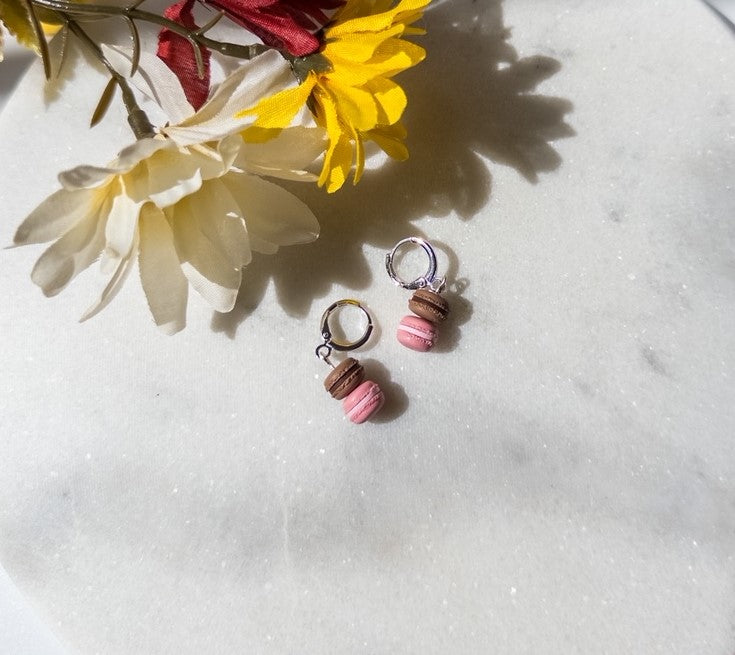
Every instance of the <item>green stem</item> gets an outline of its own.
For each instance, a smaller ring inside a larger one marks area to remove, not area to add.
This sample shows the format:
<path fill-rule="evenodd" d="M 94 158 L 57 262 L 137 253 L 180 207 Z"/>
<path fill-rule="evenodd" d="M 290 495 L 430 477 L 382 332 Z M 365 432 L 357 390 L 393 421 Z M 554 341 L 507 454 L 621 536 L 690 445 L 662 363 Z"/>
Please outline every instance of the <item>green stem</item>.
<path fill-rule="evenodd" d="M 81 27 L 77 22 L 66 15 L 62 14 L 70 30 L 92 53 L 106 68 L 121 90 L 122 98 L 128 113 L 128 122 L 137 139 L 149 138 L 155 135 L 155 130 L 148 117 L 138 104 L 132 90 L 124 77 L 118 72 L 114 68 L 107 59 L 99 46 Z"/>
<path fill-rule="evenodd" d="M 65 14 L 75 16 L 118 16 L 133 20 L 138 20 L 157 24 L 185 38 L 195 47 L 199 45 L 227 56 L 249 60 L 274 48 L 260 44 L 244 45 L 234 43 L 217 41 L 208 37 L 199 31 L 189 29 L 174 21 L 154 13 L 138 9 L 137 6 L 121 7 L 108 5 L 80 4 L 66 0 L 29 0 L 33 5 Z"/>

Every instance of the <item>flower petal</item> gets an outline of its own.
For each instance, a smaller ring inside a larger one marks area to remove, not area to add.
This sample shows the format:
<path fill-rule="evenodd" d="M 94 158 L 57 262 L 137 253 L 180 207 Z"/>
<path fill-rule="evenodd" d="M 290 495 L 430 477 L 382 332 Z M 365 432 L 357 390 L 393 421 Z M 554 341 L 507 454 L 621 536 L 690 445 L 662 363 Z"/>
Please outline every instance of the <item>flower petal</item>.
<path fill-rule="evenodd" d="M 405 93 L 401 87 L 389 79 L 383 77 L 379 77 L 367 82 L 366 87 L 372 95 L 378 107 L 378 118 L 377 123 L 384 125 L 391 125 L 399 121 L 407 105 L 407 98 Z"/>
<path fill-rule="evenodd" d="M 409 24 L 420 18 L 421 14 L 420 10 L 429 4 L 430 0 L 403 0 L 391 9 L 377 13 L 374 6 L 370 7 L 370 3 L 361 2 L 358 10 L 351 14 L 340 12 L 335 18 L 333 26 L 327 27 L 325 31 L 327 38 L 345 35 L 355 32 L 373 32 L 387 29 L 395 22 L 401 22 L 405 24 Z"/>
<path fill-rule="evenodd" d="M 170 122 L 176 124 L 182 121 L 194 113 L 194 109 L 187 100 L 178 79 L 171 69 L 160 59 L 154 54 L 143 48 L 140 53 L 138 70 L 130 80 L 137 89 L 159 106 L 164 114 Z M 132 64 L 132 49 L 102 44 L 102 49 L 105 56 L 120 73 L 127 76 Z"/>
<path fill-rule="evenodd" d="M 352 165 L 353 157 L 351 142 L 345 131 L 344 126 L 340 123 L 335 102 L 329 92 L 317 86 L 315 94 L 320 111 L 318 118 L 326 127 L 329 138 L 329 145 L 324 160 L 322 171 L 318 182 L 320 187 L 326 185 L 329 193 L 336 191 L 343 185 L 346 180 Z"/>
<path fill-rule="evenodd" d="M 175 145 L 160 137 L 141 139 L 121 151 L 116 159 L 108 167 L 81 166 L 62 172 L 58 177 L 63 187 L 68 190 L 97 188 L 106 182 L 111 176 L 129 171 L 142 161 L 150 157 L 157 151 L 161 149 L 173 147 Z"/>
<path fill-rule="evenodd" d="M 409 155 L 408 150 L 402 140 L 406 138 L 406 131 L 401 122 L 388 126 L 381 126 L 369 131 L 366 135 L 378 145 L 387 155 L 396 160 L 401 161 L 408 159 Z"/>
<path fill-rule="evenodd" d="M 156 153 L 124 177 L 128 194 L 135 202 L 143 202 L 149 200 L 162 208 L 177 202 L 186 195 L 196 192 L 201 186 L 202 181 L 201 168 L 204 162 L 201 153 L 195 153 L 189 150 L 182 152 L 175 150 L 163 150 Z"/>
<path fill-rule="evenodd" d="M 105 258 L 117 261 L 127 256 L 133 246 L 140 210 L 143 203 L 139 201 L 135 201 L 127 195 L 124 183 L 121 179 L 113 198 L 106 225 L 105 234 L 106 239 Z"/>
<path fill-rule="evenodd" d="M 228 186 L 223 183 L 224 178 L 213 180 L 207 183 L 201 194 L 201 201 L 211 207 L 219 201 L 222 205 L 222 210 L 208 216 L 204 213 L 200 214 L 199 226 L 203 237 L 216 246 L 227 258 L 233 268 L 239 268 L 250 263 L 252 257 L 249 244 L 248 235 L 243 219 L 244 215 L 236 200 L 231 194 Z M 225 177 L 245 177 L 233 172 Z"/>
<path fill-rule="evenodd" d="M 121 259 L 114 273 L 108 283 L 103 290 L 98 300 L 91 306 L 87 309 L 80 319 L 81 323 L 94 316 L 105 308 L 114 298 L 122 287 L 135 260 L 135 255 L 137 254 L 139 238 L 138 230 L 135 230 L 133 245 L 130 251 L 125 257 Z"/>
<path fill-rule="evenodd" d="M 183 273 L 197 292 L 218 312 L 228 312 L 234 306 L 241 280 L 241 268 L 233 263 L 233 245 L 223 241 L 223 237 L 231 232 L 225 228 L 225 221 L 241 220 L 239 208 L 229 193 L 219 185 L 207 183 L 194 196 L 188 196 L 164 211 L 173 229 L 175 245 Z M 249 258 L 249 249 L 241 242 L 237 245 L 241 249 L 240 258 L 244 264 Z M 205 224 L 210 221 L 215 222 L 216 228 Z"/>
<path fill-rule="evenodd" d="M 237 117 L 256 113 L 257 119 L 254 123 L 254 127 L 269 129 L 277 129 L 289 126 L 299 111 L 303 107 L 317 82 L 317 78 L 314 73 L 310 73 L 306 80 L 297 87 L 289 88 L 264 99 L 257 103 L 254 107 L 238 112 Z M 257 133 L 251 128 L 244 133 L 245 140 L 255 140 L 248 135 Z"/>
<path fill-rule="evenodd" d="M 251 106 L 263 98 L 270 97 L 292 85 L 293 77 L 288 63 L 277 52 L 268 52 L 241 66 L 228 76 L 218 87 L 208 102 L 195 114 L 178 124 L 160 130 L 180 145 L 186 145 L 219 139 L 229 134 L 245 129 L 254 119 L 252 114 L 238 114 L 238 110 Z"/>
<path fill-rule="evenodd" d="M 80 221 L 42 254 L 32 270 L 31 280 L 40 287 L 46 296 L 53 296 L 62 291 L 76 275 L 90 266 L 98 257 L 104 246 L 105 221 L 103 218 L 109 210 L 110 201 L 105 201 L 97 211 L 91 211 Z"/>
<path fill-rule="evenodd" d="M 308 206 L 289 192 L 275 184 L 252 175 L 232 173 L 221 179 L 242 211 L 253 249 L 263 252 L 262 247 L 256 249 L 256 244 L 263 242 L 277 247 L 312 242 L 319 236 L 319 224 L 315 216 Z M 271 253 L 275 250 L 267 247 L 266 252 Z"/>
<path fill-rule="evenodd" d="M 84 219 L 92 208 L 94 200 L 94 191 L 84 189 L 72 191 L 61 189 L 50 196 L 31 212 L 18 228 L 14 237 L 14 244 L 21 245 L 46 242 L 61 236 L 80 221 Z"/>
<path fill-rule="evenodd" d="M 358 87 L 343 85 L 333 81 L 328 87 L 333 97 L 335 106 L 340 117 L 345 122 L 360 130 L 369 130 L 378 123 L 378 110 L 375 100 L 370 92 Z"/>
<path fill-rule="evenodd" d="M 296 126 L 282 130 L 278 136 L 263 143 L 243 143 L 235 165 L 244 170 L 250 170 L 254 172 L 268 171 L 269 175 L 286 179 L 304 179 L 303 170 L 323 153 L 326 145 L 326 133 L 320 128 L 309 128 Z"/>
<path fill-rule="evenodd" d="M 148 202 L 141 211 L 139 226 L 140 232 L 139 269 L 143 288 L 156 325 L 168 334 L 173 334 L 183 329 L 186 323 L 186 311 L 188 296 L 188 282 L 181 270 L 177 253 L 174 246 L 172 230 L 162 211 Z"/>

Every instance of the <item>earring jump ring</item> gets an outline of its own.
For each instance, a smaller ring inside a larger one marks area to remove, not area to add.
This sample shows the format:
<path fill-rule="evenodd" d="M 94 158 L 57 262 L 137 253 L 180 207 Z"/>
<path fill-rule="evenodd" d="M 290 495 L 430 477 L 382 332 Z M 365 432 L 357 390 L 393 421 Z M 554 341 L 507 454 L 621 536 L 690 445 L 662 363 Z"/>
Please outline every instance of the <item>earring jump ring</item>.
<path fill-rule="evenodd" d="M 397 286 L 410 290 L 414 290 L 426 287 L 431 285 L 435 278 L 437 267 L 437 259 L 434 251 L 429 242 L 420 237 L 408 237 L 403 239 L 396 244 L 391 252 L 386 255 L 386 269 L 389 276 Z M 404 245 L 410 243 L 417 244 L 423 249 L 429 260 L 429 265 L 426 273 L 422 276 L 410 282 L 407 282 L 400 278 L 394 269 L 393 262 L 398 250 Z"/>
<path fill-rule="evenodd" d="M 331 349 L 344 352 L 354 350 L 365 344 L 370 338 L 373 328 L 373 324 L 371 316 L 367 310 L 359 301 L 351 299 L 343 299 L 335 302 L 327 308 L 321 318 L 320 327 L 321 334 L 325 341 L 321 348 L 325 346 Z M 343 306 L 353 306 L 361 310 L 367 319 L 367 325 L 364 334 L 357 340 L 353 342 L 343 342 L 335 340 L 332 335 L 332 331 L 329 325 L 329 319 L 334 311 Z M 318 351 L 316 356 L 320 356 Z"/>

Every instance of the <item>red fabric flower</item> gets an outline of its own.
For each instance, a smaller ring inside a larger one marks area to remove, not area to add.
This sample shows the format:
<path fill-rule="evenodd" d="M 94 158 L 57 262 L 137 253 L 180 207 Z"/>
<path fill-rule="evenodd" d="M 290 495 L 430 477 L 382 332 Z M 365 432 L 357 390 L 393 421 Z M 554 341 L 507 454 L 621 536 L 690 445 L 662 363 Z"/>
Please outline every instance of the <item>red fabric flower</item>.
<path fill-rule="evenodd" d="M 180 82 L 190 104 L 197 110 L 201 107 L 208 98 L 210 83 L 210 51 L 199 45 L 203 63 L 203 78 L 199 77 L 193 46 L 183 37 L 165 28 L 159 33 L 159 42 L 157 54 L 176 75 Z M 183 0 L 165 9 L 164 16 L 192 30 L 197 29 L 192 12 L 194 0 Z"/>
<path fill-rule="evenodd" d="M 315 34 L 329 19 L 329 12 L 342 6 L 345 0 L 201 0 L 204 4 L 221 10 L 232 20 L 245 27 L 256 35 L 267 45 L 285 50 L 295 56 L 303 56 L 315 52 L 320 46 L 320 41 Z"/>

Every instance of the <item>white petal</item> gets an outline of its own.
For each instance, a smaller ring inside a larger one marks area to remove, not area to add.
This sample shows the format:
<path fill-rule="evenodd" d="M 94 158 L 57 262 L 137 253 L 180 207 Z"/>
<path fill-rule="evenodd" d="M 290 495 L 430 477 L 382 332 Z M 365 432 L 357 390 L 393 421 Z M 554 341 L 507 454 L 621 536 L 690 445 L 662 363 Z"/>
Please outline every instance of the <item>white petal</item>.
<path fill-rule="evenodd" d="M 234 306 L 241 280 L 241 269 L 233 263 L 232 245 L 223 243 L 222 238 L 227 230 L 203 225 L 210 220 L 222 226 L 226 220 L 235 221 L 240 211 L 230 195 L 219 184 L 219 193 L 213 193 L 212 184 L 205 184 L 197 194 L 185 198 L 165 211 L 173 229 L 175 247 L 184 273 L 194 289 L 218 312 L 228 312 Z M 240 260 L 249 257 L 249 250 L 241 242 Z"/>
<path fill-rule="evenodd" d="M 181 270 L 178 257 L 173 241 L 173 232 L 162 211 L 151 204 L 146 204 L 141 211 L 140 220 L 140 236 L 139 267 L 142 285 L 156 325 L 168 334 L 173 334 L 185 328 L 188 293 L 188 282 Z"/>
<path fill-rule="evenodd" d="M 127 277 L 137 254 L 138 246 L 138 232 L 136 229 L 133 246 L 127 256 L 122 259 L 110 280 L 103 290 L 99 298 L 80 318 L 80 322 L 84 322 L 98 313 L 108 305 L 119 291 Z"/>
<path fill-rule="evenodd" d="M 237 155 L 242 140 L 238 135 L 222 140 L 215 148 L 200 143 L 189 147 L 163 150 L 156 153 L 145 162 L 145 167 L 126 176 L 129 181 L 129 194 L 137 200 L 149 199 L 161 208 L 175 204 L 182 198 L 199 190 L 203 181 L 223 175 L 229 168 Z"/>
<path fill-rule="evenodd" d="M 297 127 L 286 128 L 275 138 L 263 143 L 251 143 L 244 141 L 235 164 L 244 170 L 255 172 L 268 171 L 269 175 L 291 179 L 304 179 L 307 174 L 303 171 L 318 158 L 324 151 L 327 144 L 325 132 L 320 128 Z M 296 176 L 292 174 L 298 172 Z"/>
<path fill-rule="evenodd" d="M 84 219 L 93 208 L 94 192 L 85 189 L 72 191 L 62 189 L 52 194 L 30 213 L 16 231 L 14 241 L 15 245 L 25 245 L 33 243 L 41 243 L 58 238 L 80 221 Z"/>
<path fill-rule="evenodd" d="M 149 158 L 158 150 L 175 147 L 175 145 L 161 137 L 159 138 L 150 138 L 139 140 L 123 149 L 115 160 L 106 167 L 85 166 L 79 166 L 59 174 L 58 178 L 63 187 L 68 190 L 97 188 L 103 184 L 112 176 L 127 172 L 143 160 Z"/>
<path fill-rule="evenodd" d="M 146 161 L 146 167 L 135 180 L 136 189 L 131 191 L 131 195 L 137 199 L 149 199 L 161 208 L 174 204 L 184 197 L 195 192 L 201 187 L 202 182 L 201 167 L 207 163 L 201 154 L 188 151 L 168 150 L 159 152 Z"/>
<path fill-rule="evenodd" d="M 64 188 L 68 190 L 91 189 L 97 188 L 106 182 L 111 176 L 116 174 L 117 171 L 111 168 L 97 167 L 85 165 L 61 172 L 58 176 L 59 181 Z"/>
<path fill-rule="evenodd" d="M 319 235 L 319 224 L 312 211 L 303 202 L 287 191 L 273 183 L 254 176 L 243 174 L 230 173 L 222 179 L 243 213 L 248 233 L 253 241 L 251 245 L 255 248 L 255 239 L 277 246 L 290 245 L 314 241 Z"/>
<path fill-rule="evenodd" d="M 198 214 L 199 227 L 203 235 L 216 247 L 227 256 L 228 260 L 233 267 L 240 268 L 250 263 L 251 259 L 251 254 L 248 235 L 241 211 L 225 185 L 218 179 L 206 182 L 199 194 L 192 199 L 192 206 L 197 206 L 201 209 Z"/>
<path fill-rule="evenodd" d="M 155 153 L 160 150 L 173 149 L 177 147 L 168 140 L 161 136 L 156 137 L 141 139 L 121 150 L 117 157 L 110 166 L 118 172 L 122 172 L 129 171 L 140 162 L 151 157 Z"/>
<path fill-rule="evenodd" d="M 105 254 L 107 258 L 118 260 L 128 255 L 132 247 L 142 203 L 133 201 L 125 192 L 125 187 L 121 182 L 118 193 L 114 195 L 106 227 L 106 247 Z"/>
<path fill-rule="evenodd" d="M 130 79 L 133 85 L 160 107 L 172 123 L 178 123 L 194 113 L 193 107 L 188 103 L 179 80 L 170 68 L 156 55 L 146 49 L 141 50 L 138 70 L 133 77 L 129 77 L 132 61 L 132 49 L 102 44 L 102 49 L 108 59 L 119 72 Z"/>
<path fill-rule="evenodd" d="M 249 173 L 262 177 L 272 177 L 283 180 L 287 180 L 299 182 L 314 182 L 319 179 L 319 175 L 301 170 L 291 171 L 283 169 L 270 168 L 251 164 L 249 164 L 245 170 Z"/>
<path fill-rule="evenodd" d="M 160 130 L 181 145 L 186 145 L 220 139 L 227 135 L 240 131 L 254 122 L 256 116 L 235 117 L 239 111 L 255 105 L 260 98 L 273 95 L 293 83 L 294 79 L 288 64 L 276 51 L 270 51 L 244 64 L 228 76 L 217 88 L 210 99 L 196 113 L 179 123 Z"/>
<path fill-rule="evenodd" d="M 98 257 L 104 246 L 105 215 L 109 208 L 109 202 L 105 202 L 99 211 L 92 211 L 88 215 L 45 251 L 36 263 L 31 274 L 32 281 L 41 287 L 46 296 L 53 296 L 63 290 L 74 277 L 93 263 Z"/>

